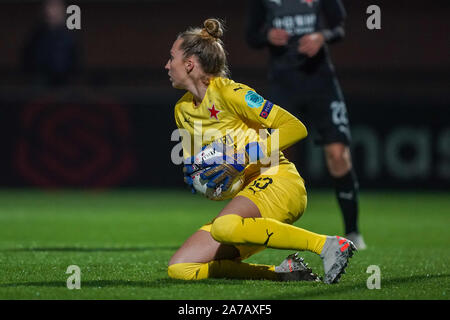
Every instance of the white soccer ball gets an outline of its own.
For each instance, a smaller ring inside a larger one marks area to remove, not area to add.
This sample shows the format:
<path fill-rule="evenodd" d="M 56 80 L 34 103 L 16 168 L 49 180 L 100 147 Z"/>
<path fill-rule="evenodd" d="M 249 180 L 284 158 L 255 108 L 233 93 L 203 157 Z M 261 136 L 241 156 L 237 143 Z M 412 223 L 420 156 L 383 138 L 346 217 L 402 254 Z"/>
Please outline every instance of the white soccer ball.
<path fill-rule="evenodd" d="M 207 166 L 207 168 L 201 169 L 191 174 L 194 189 L 200 194 L 204 195 L 209 199 L 218 201 L 223 200 L 229 199 L 235 196 L 242 188 L 244 184 L 244 177 L 243 172 L 234 178 L 228 190 L 222 191 L 223 184 L 219 184 L 215 189 L 207 187 L 208 180 L 201 179 L 200 174 L 209 169 Z M 195 163 L 200 163 L 214 157 L 220 157 L 224 154 L 211 146 L 207 146 L 195 156 Z"/>

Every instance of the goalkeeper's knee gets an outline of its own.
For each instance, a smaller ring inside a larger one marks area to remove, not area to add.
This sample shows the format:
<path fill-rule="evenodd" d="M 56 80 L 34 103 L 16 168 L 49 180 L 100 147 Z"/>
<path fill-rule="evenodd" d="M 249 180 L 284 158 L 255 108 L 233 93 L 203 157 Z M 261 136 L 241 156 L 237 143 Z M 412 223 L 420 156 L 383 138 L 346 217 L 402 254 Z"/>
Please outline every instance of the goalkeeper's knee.
<path fill-rule="evenodd" d="M 211 235 L 213 239 L 221 243 L 229 243 L 233 244 L 238 243 L 245 243 L 244 235 L 239 228 L 242 227 L 244 217 L 234 214 L 229 214 L 216 218 L 212 224 L 211 229 Z"/>

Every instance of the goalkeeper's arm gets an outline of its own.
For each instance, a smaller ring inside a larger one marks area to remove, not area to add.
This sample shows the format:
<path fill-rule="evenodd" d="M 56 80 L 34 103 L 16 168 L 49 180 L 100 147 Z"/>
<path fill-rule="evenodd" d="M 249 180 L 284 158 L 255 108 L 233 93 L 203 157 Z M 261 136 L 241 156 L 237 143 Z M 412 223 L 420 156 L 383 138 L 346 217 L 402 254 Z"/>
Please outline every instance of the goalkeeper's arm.
<path fill-rule="evenodd" d="M 298 119 L 287 111 L 281 108 L 279 108 L 274 119 L 272 123 L 272 129 L 277 131 L 277 135 L 273 130 L 271 135 L 268 136 L 266 141 L 261 141 L 262 144 L 265 145 L 266 154 L 264 155 L 267 157 L 271 157 L 271 155 L 277 155 L 279 151 L 281 151 L 291 146 L 307 136 L 308 132 L 304 124 Z M 274 140 L 275 137 L 278 137 L 278 141 Z"/>

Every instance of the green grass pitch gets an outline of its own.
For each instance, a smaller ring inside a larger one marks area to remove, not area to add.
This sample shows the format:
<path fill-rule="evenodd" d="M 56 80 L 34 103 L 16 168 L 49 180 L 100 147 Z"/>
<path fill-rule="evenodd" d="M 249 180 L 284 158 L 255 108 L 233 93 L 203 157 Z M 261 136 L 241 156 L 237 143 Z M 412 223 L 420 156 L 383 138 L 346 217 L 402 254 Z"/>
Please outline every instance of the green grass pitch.
<path fill-rule="evenodd" d="M 94 192 L 70 191 L 37 191 L 3 190 L 0 194 L 0 299 L 197 299 L 217 299 L 221 300 L 260 299 L 449 299 L 450 289 L 450 198 L 447 193 L 393 192 L 362 192 L 360 198 L 361 219 L 360 224 L 369 248 L 355 254 L 340 282 L 334 285 L 319 283 L 294 282 L 286 283 L 266 281 L 213 279 L 191 282 L 169 279 L 166 270 L 167 261 L 188 236 L 214 217 L 223 206 L 224 202 L 213 202 L 184 191 L 157 190 Z M 322 234 L 342 234 L 342 221 L 332 191 L 309 190 L 308 208 L 303 216 L 295 225 Z M 246 260 L 253 263 L 277 264 L 293 251 L 267 249 Z M 66 286 L 68 265 L 78 265 L 81 270 L 81 290 L 69 290 Z M 369 290 L 367 286 L 369 265 L 378 265 L 381 271 L 381 288 Z M 316 273 L 323 274 L 323 267 L 319 256 L 306 252 L 301 253 Z"/>

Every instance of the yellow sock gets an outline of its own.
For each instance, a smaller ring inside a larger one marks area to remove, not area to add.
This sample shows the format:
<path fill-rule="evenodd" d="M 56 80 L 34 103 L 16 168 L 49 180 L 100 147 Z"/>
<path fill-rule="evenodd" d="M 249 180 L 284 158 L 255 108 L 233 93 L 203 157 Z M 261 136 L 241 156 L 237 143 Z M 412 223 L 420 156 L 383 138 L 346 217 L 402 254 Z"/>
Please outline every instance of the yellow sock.
<path fill-rule="evenodd" d="M 168 267 L 168 275 L 172 278 L 186 280 L 200 280 L 210 278 L 250 279 L 255 279 L 278 280 L 274 265 L 266 265 L 252 264 L 231 260 L 215 260 L 208 263 L 181 263 L 173 264 Z"/>
<path fill-rule="evenodd" d="M 215 219 L 211 227 L 211 234 L 214 239 L 221 243 L 236 245 L 238 244 L 257 245 L 263 245 L 269 248 L 279 249 L 300 250 L 306 250 L 320 254 L 326 240 L 326 236 L 318 234 L 269 218 L 243 218 L 234 214 L 228 214 Z"/>

